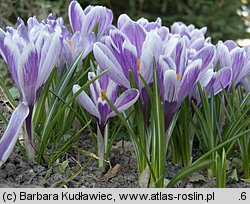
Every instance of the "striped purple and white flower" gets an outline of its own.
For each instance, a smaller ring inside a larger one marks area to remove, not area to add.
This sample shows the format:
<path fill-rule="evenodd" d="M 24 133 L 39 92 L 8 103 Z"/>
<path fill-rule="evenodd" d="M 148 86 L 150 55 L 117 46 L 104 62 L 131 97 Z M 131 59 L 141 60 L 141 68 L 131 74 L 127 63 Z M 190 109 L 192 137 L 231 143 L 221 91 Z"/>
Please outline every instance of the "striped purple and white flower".
<path fill-rule="evenodd" d="M 30 141 L 32 141 L 32 114 L 34 105 L 39 97 L 40 92 L 48 78 L 56 62 L 61 50 L 62 42 L 60 36 L 56 33 L 50 33 L 47 26 L 42 26 L 39 24 L 40 29 L 36 29 L 36 32 L 33 32 L 36 25 L 32 24 L 32 26 L 27 29 L 22 19 L 18 18 L 18 28 L 7 27 L 6 32 L 0 29 L 0 53 L 7 65 L 16 86 L 20 94 L 21 102 L 14 111 L 6 130 L 0 141 L 0 165 L 6 161 L 13 149 L 14 145 L 18 138 L 19 132 L 24 121 L 26 121 L 26 130 Z"/>
<path fill-rule="evenodd" d="M 185 36 L 178 39 L 176 44 L 176 38 L 172 38 L 168 43 L 170 46 L 165 51 L 158 59 L 158 80 L 160 92 L 162 96 L 164 103 L 166 125 L 166 129 L 168 127 L 176 110 L 178 109 L 182 102 L 190 93 L 201 77 L 212 65 L 215 55 L 215 47 L 211 45 L 212 46 L 207 46 L 194 53 L 191 58 L 189 55 L 190 48 L 189 50 L 186 44 Z M 173 43 L 170 42 L 172 39 Z"/>
<path fill-rule="evenodd" d="M 92 83 L 89 88 L 90 97 L 86 94 L 83 90 L 76 99 L 81 106 L 92 115 L 97 119 L 102 135 L 108 120 L 116 115 L 105 99 L 104 95 L 112 102 L 119 112 L 123 112 L 133 105 L 137 100 L 139 96 L 139 93 L 137 89 L 129 89 L 125 91 L 118 97 L 119 87 L 116 83 L 109 78 L 107 74 L 105 74 L 99 78 Z M 89 80 L 93 79 L 96 75 L 94 72 L 89 72 L 88 77 Z M 73 93 L 75 93 L 80 89 L 80 85 L 74 85 L 73 89 Z M 97 74 L 100 74 L 101 70 L 99 67 L 97 70 Z"/>
<path fill-rule="evenodd" d="M 218 58 L 221 68 L 228 67 L 232 68 L 232 79 L 230 84 L 230 88 L 234 83 L 235 88 L 236 87 L 241 83 L 243 84 L 245 88 L 248 93 L 250 91 L 250 87 L 249 83 L 248 78 L 250 75 L 250 51 L 249 47 L 239 47 L 234 41 L 228 40 L 223 43 L 222 41 L 218 42 L 217 46 L 217 50 Z"/>

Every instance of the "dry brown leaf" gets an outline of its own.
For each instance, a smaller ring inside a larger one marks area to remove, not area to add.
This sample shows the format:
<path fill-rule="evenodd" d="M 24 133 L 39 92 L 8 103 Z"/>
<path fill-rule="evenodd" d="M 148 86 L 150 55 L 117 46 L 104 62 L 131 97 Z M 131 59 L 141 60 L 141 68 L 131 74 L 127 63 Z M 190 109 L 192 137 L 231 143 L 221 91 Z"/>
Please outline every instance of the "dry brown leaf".
<path fill-rule="evenodd" d="M 104 178 L 102 179 L 109 180 L 119 175 L 121 171 L 121 165 L 119 164 L 117 164 L 107 172 L 103 177 Z"/>

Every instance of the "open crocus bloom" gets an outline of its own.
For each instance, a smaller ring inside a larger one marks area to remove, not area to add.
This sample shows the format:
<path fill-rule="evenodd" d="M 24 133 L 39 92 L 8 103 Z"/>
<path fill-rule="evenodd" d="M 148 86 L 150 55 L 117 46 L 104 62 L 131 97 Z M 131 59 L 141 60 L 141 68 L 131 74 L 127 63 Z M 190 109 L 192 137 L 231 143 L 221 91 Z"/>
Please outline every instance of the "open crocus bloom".
<path fill-rule="evenodd" d="M 18 28 L 16 30 L 8 26 L 7 33 L 0 29 L 0 53 L 4 60 L 7 64 L 12 77 L 19 91 L 21 99 L 21 102 L 15 110 L 11 118 L 7 128 L 3 136 L 0 141 L 0 164 L 6 161 L 14 147 L 14 145 L 18 137 L 20 128 L 26 118 L 26 128 L 28 137 L 32 142 L 32 130 L 31 123 L 33 107 L 39 96 L 41 90 L 52 70 L 60 53 L 61 45 L 61 40 L 59 35 L 55 33 L 51 34 L 46 26 L 41 27 L 41 29 L 37 30 L 36 37 L 31 33 L 32 28 L 30 30 L 26 28 L 22 20 L 19 17 L 18 22 Z"/>
<path fill-rule="evenodd" d="M 105 96 L 112 102 L 119 112 L 122 112 L 126 110 L 135 103 L 139 96 L 139 93 L 137 89 L 129 89 L 124 92 L 118 97 L 119 88 L 117 84 L 109 78 L 107 74 L 105 74 L 99 78 L 92 83 L 89 88 L 90 98 L 83 90 L 77 98 L 78 103 L 86 110 L 92 115 L 96 117 L 98 121 L 100 130 L 103 133 L 106 124 L 109 118 L 113 117 L 116 115 L 107 102 L 104 96 Z M 80 85 L 74 85 L 73 89 L 73 93 L 75 93 L 80 89 Z M 88 76 L 89 80 L 96 76 L 94 72 L 89 72 Z M 98 74 L 100 73 L 100 69 L 98 69 Z"/>
<path fill-rule="evenodd" d="M 238 47 L 236 43 L 232 41 L 225 41 L 224 43 L 220 41 L 217 45 L 217 49 L 218 57 L 220 64 L 221 67 L 230 67 L 232 70 L 232 74 L 231 87 L 233 82 L 235 86 L 237 86 L 241 83 L 243 83 L 244 84 L 247 91 L 250 91 L 249 87 L 249 83 L 247 78 L 250 76 L 250 60 L 249 56 L 250 50 L 247 48 L 242 48 Z"/>
<path fill-rule="evenodd" d="M 115 29 L 110 31 L 109 36 L 105 36 L 103 39 L 103 42 L 99 42 L 95 43 L 93 50 L 97 62 L 103 71 L 109 68 L 108 74 L 112 80 L 113 80 L 119 85 L 126 89 L 130 89 L 130 83 L 129 71 L 130 69 L 135 79 L 136 83 L 141 95 L 143 106 L 147 103 L 147 94 L 144 85 L 139 76 L 139 72 L 149 85 L 151 84 L 153 79 L 153 66 L 154 58 L 157 59 L 162 51 L 162 41 L 156 30 L 152 30 L 147 34 L 145 30 L 139 23 L 132 21 L 127 21 L 127 23 L 122 26 L 121 30 Z"/>
<path fill-rule="evenodd" d="M 207 46 L 195 53 L 192 58 L 188 58 L 189 49 L 187 49 L 185 37 L 181 37 L 175 45 L 173 49 L 171 48 L 165 52 L 165 54 L 160 56 L 158 62 L 158 75 L 159 87 L 164 103 L 165 109 L 165 113 L 166 127 L 168 127 L 174 113 L 179 107 L 182 102 L 188 94 L 189 94 L 200 78 L 212 64 L 215 56 L 215 46 Z"/>

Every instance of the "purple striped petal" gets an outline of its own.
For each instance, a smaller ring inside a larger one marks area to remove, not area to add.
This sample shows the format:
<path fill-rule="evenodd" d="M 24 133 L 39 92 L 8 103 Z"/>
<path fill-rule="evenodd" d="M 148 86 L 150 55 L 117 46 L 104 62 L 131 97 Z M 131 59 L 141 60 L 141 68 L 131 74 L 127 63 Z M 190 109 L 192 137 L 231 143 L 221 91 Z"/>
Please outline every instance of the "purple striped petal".
<path fill-rule="evenodd" d="M 190 47 L 196 50 L 197 51 L 203 48 L 205 43 L 205 39 L 203 38 L 199 38 L 195 40 L 191 43 Z"/>
<path fill-rule="evenodd" d="M 139 24 L 135 22 L 131 21 L 129 21 L 122 27 L 121 31 L 124 32 L 132 44 L 135 45 L 136 49 L 137 49 L 137 53 L 138 57 L 140 57 L 142 53 L 142 46 L 145 40 L 146 36 L 146 32 L 144 28 Z"/>
<path fill-rule="evenodd" d="M 215 75 L 215 80 L 213 85 L 214 95 L 218 94 L 222 89 L 222 87 L 225 88 L 228 86 L 231 81 L 232 69 L 228 67 L 227 67 L 225 68 L 224 68 L 218 71 Z M 208 95 L 210 91 L 208 89 L 207 91 Z"/>
<path fill-rule="evenodd" d="M 217 54 L 219 59 L 220 65 L 221 68 L 226 67 L 230 67 L 232 66 L 232 62 L 231 58 L 230 53 L 227 47 L 220 41 L 217 46 Z"/>
<path fill-rule="evenodd" d="M 116 105 L 115 106 L 119 112 L 123 112 L 133 105 L 137 100 L 139 96 L 139 91 L 136 89 L 129 89 L 122 93 L 116 101 L 114 105 Z M 108 118 L 113 117 L 116 115 L 114 111 L 113 110 L 110 114 L 109 112 Z"/>
<path fill-rule="evenodd" d="M 91 33 L 87 35 L 82 38 L 83 37 L 81 33 L 80 32 L 76 32 L 72 37 L 72 47 L 70 46 L 68 46 L 68 50 L 67 53 L 72 55 L 72 61 L 70 62 L 70 66 L 71 65 L 80 53 L 83 52 L 81 60 L 82 58 L 82 60 L 93 50 L 93 46 L 95 39 L 95 37 L 93 33 Z M 68 41 L 67 43 L 69 44 Z"/>
<path fill-rule="evenodd" d="M 203 74 L 199 80 L 200 84 L 202 87 L 206 87 L 210 82 L 214 75 L 214 73 L 213 69 L 209 69 L 206 71 L 207 72 Z"/>
<path fill-rule="evenodd" d="M 205 35 L 207 31 L 207 27 L 202 27 L 200 30 L 201 34 L 202 32 L 204 36 Z"/>
<path fill-rule="evenodd" d="M 115 101 L 117 97 L 119 90 L 119 86 L 114 82 L 110 80 L 110 81 L 106 90 L 106 95 L 112 103 L 115 103 Z"/>
<path fill-rule="evenodd" d="M 143 18 L 137 19 L 139 20 L 135 21 L 144 27 L 148 24 L 149 24 L 149 22 L 146 18 L 142 17 Z"/>
<path fill-rule="evenodd" d="M 120 63 L 124 71 L 126 78 L 129 78 L 129 74 L 128 71 L 131 70 L 135 78 L 136 82 L 138 82 L 138 72 L 140 68 L 138 64 L 138 59 L 137 54 L 136 47 L 127 40 L 126 39 L 122 45 L 122 53 Z"/>
<path fill-rule="evenodd" d="M 97 40 L 99 40 L 111 24 L 113 19 L 113 14 L 111 10 L 106 8 L 107 7 L 99 6 L 94 6 L 86 8 L 88 11 L 85 16 L 84 19 L 81 30 L 82 35 L 86 35 L 90 33 L 95 32 L 95 26 L 98 25 L 96 36 L 97 36 Z"/>
<path fill-rule="evenodd" d="M 238 80 L 238 77 L 243 69 L 244 65 L 246 61 L 246 54 L 243 48 L 236 47 L 238 48 L 233 49 L 230 53 L 232 61 L 232 66 L 233 80 L 234 82 Z"/>
<path fill-rule="evenodd" d="M 213 61 L 215 57 L 215 46 L 211 45 L 209 46 L 207 46 L 202 49 L 198 51 L 194 57 L 194 60 L 199 59 L 201 59 L 202 60 L 201 71 L 207 70 L 213 63 Z"/>
<path fill-rule="evenodd" d="M 157 34 L 161 37 L 162 41 L 162 42 L 166 42 L 168 40 L 169 36 L 169 28 L 168 28 L 164 26 L 165 27 L 160 27 L 157 32 L 159 33 Z"/>
<path fill-rule="evenodd" d="M 27 43 L 29 43 L 29 35 L 26 27 L 22 19 L 18 17 L 17 22 L 18 22 L 18 26 L 17 31 L 20 37 Z"/>
<path fill-rule="evenodd" d="M 111 78 L 117 83 L 122 86 L 126 88 L 130 88 L 130 84 L 129 80 L 125 77 L 124 73 L 120 65 L 115 57 L 108 48 L 107 46 L 101 43 L 98 42 L 94 44 L 93 52 L 96 60 L 102 70 L 104 70 L 109 69 L 108 73 Z"/>
<path fill-rule="evenodd" d="M 20 87 L 23 94 L 23 100 L 28 103 L 29 106 L 33 106 L 36 101 L 36 85 L 38 77 L 38 73 L 39 63 L 38 55 L 36 51 L 35 47 L 33 43 L 29 43 L 24 49 L 19 59 L 19 63 L 18 76 Z"/>
<path fill-rule="evenodd" d="M 163 49 L 161 38 L 159 36 L 156 31 L 152 31 L 148 33 L 144 43 L 143 44 L 142 49 L 142 53 L 140 61 L 140 72 L 141 74 L 148 84 L 152 83 L 153 79 L 153 62 L 157 63 L 159 57 L 162 53 Z M 144 86 L 145 85 L 141 86 L 144 87 Z"/>
<path fill-rule="evenodd" d="M 122 50 L 122 45 L 126 40 L 129 41 L 129 40 L 125 34 L 119 30 L 117 29 L 113 29 L 115 30 L 111 30 L 109 34 L 110 35 L 105 38 L 103 39 L 105 39 L 105 43 L 112 51 L 115 55 L 115 56 L 119 58 L 119 54 L 121 54 Z"/>
<path fill-rule="evenodd" d="M 56 63 L 56 62 L 61 51 L 62 42 L 61 41 L 58 34 L 55 33 L 48 37 L 44 43 L 44 45 L 41 52 L 40 65 L 38 74 L 39 78 L 38 76 L 37 88 L 40 88 L 47 80 Z"/>
<path fill-rule="evenodd" d="M 180 27 L 181 23 L 180 22 L 176 22 L 172 24 L 174 25 L 171 26 L 171 33 L 176 34 L 180 33 Z"/>
<path fill-rule="evenodd" d="M 159 67 L 163 70 L 164 70 L 164 72 L 170 69 L 176 71 L 176 65 L 173 59 L 170 57 L 163 55 L 162 54 L 159 58 L 158 65 L 159 63 Z"/>
<path fill-rule="evenodd" d="M 179 41 L 179 36 L 175 36 L 177 35 L 173 36 L 163 45 L 163 51 L 164 55 L 168 56 L 172 56 L 171 55 L 173 52 L 176 46 Z"/>
<path fill-rule="evenodd" d="M 137 69 L 137 63 L 136 63 L 136 67 L 134 66 L 131 68 L 131 62 L 135 61 L 134 59 L 136 58 L 136 62 L 137 61 L 137 52 L 135 47 L 129 40 L 124 33 L 117 29 L 110 31 L 110 38 L 109 36 L 105 38 L 105 43 L 107 47 L 109 47 L 114 56 L 120 65 L 126 78 L 129 79 L 128 70 L 130 69 Z M 132 60 L 130 60 L 129 59 L 130 63 L 128 62 L 129 56 L 126 55 L 132 55 Z"/>
<path fill-rule="evenodd" d="M 250 61 L 249 61 L 246 63 L 245 64 L 243 68 L 238 76 L 236 82 L 235 80 L 235 84 L 241 83 L 239 82 L 245 79 L 245 78 L 247 79 L 250 75 Z"/>
<path fill-rule="evenodd" d="M 40 24 L 39 23 L 35 16 L 34 17 L 30 17 L 27 21 L 28 28 L 28 32 L 30 32 L 31 29 L 36 26 Z"/>
<path fill-rule="evenodd" d="M 198 59 L 189 64 L 188 67 L 187 67 L 183 77 L 181 80 L 181 84 L 179 89 L 178 98 L 178 103 L 180 104 L 183 100 L 189 93 L 192 89 L 196 83 L 200 72 L 200 69 L 202 61 L 199 59 Z"/>
<path fill-rule="evenodd" d="M 20 88 L 17 73 L 18 66 L 18 62 L 20 54 L 19 49 L 16 43 L 13 42 L 10 38 L 6 37 L 5 36 L 4 42 L 4 46 L 1 46 L 1 54 L 4 60 L 7 64 L 12 77 L 16 85 L 19 89 L 20 91 Z"/>
<path fill-rule="evenodd" d="M 171 56 L 174 61 L 175 61 L 176 67 L 176 73 L 182 76 L 184 72 L 184 70 L 186 66 L 186 61 L 187 55 L 185 41 L 184 37 L 182 37 L 177 44 L 173 51 Z"/>
<path fill-rule="evenodd" d="M 164 96 L 164 74 L 166 71 L 171 69 L 172 70 L 176 71 L 176 67 L 175 63 L 171 57 L 168 57 L 164 55 L 162 55 L 159 57 L 158 64 L 158 79 L 159 89 L 161 93 L 162 96 Z"/>
<path fill-rule="evenodd" d="M 28 115 L 29 114 L 29 110 L 28 106 L 24 103 L 20 103 L 22 104 L 19 104 L 13 113 L 10 120 L 6 130 L 3 135 L 0 141 L 0 167 L 1 167 L 3 163 L 7 160 L 14 148 L 16 142 L 18 138 L 20 130 L 23 124 L 25 119 Z"/>
<path fill-rule="evenodd" d="M 99 78 L 98 79 L 99 85 L 100 83 L 100 88 L 104 90 L 107 90 L 107 88 L 109 85 L 110 80 L 108 74 L 105 74 L 103 75 Z"/>
<path fill-rule="evenodd" d="M 173 70 L 167 70 L 164 75 L 164 101 L 171 102 L 177 101 L 177 95 L 179 87 L 179 82 L 176 76 L 176 72 Z"/>
<path fill-rule="evenodd" d="M 129 21 L 132 21 L 130 17 L 126 14 L 122 14 L 118 17 L 117 24 L 117 28 L 120 29 Z"/>
<path fill-rule="evenodd" d="M 100 78 L 96 80 L 91 84 L 90 83 L 89 89 L 90 95 L 94 104 L 96 105 L 96 103 L 100 95 L 101 89 L 99 81 Z M 89 72 L 88 75 L 88 80 L 90 80 L 94 78 L 96 76 L 94 72 Z"/>
<path fill-rule="evenodd" d="M 97 21 L 98 25 L 98 27 L 97 40 L 101 40 L 100 39 L 111 24 L 113 20 L 113 14 L 111 10 L 101 6 L 96 6 L 94 9 L 96 10 L 95 14 L 99 14 L 99 17 Z M 93 32 L 93 29 L 92 30 Z"/>
<path fill-rule="evenodd" d="M 237 47 L 238 47 L 236 42 L 235 42 L 231 40 L 228 40 L 224 42 L 224 45 L 227 46 L 228 50 L 230 51 Z"/>
<path fill-rule="evenodd" d="M 73 31 L 73 32 L 80 31 L 81 31 L 81 30 L 83 26 L 83 21 L 85 16 L 83 11 L 80 5 L 77 1 L 72 1 L 69 6 L 68 12 L 70 24 Z"/>
<path fill-rule="evenodd" d="M 97 105 L 98 111 L 100 115 L 99 122 L 99 124 L 104 125 L 107 123 L 108 115 L 110 111 L 110 108 L 108 104 L 105 100 L 103 100 L 100 98 L 98 98 Z"/>
<path fill-rule="evenodd" d="M 160 25 L 158 23 L 154 22 L 151 22 L 149 23 L 144 27 L 147 32 L 151 32 L 149 31 L 154 30 L 160 28 Z"/>
<path fill-rule="evenodd" d="M 82 91 L 77 97 L 76 99 L 81 106 L 92 115 L 94 116 L 100 120 L 100 115 L 94 103 L 93 102 L 85 92 L 86 91 Z M 75 94 L 80 88 L 80 86 L 78 85 L 74 85 L 73 88 L 73 94 Z"/>

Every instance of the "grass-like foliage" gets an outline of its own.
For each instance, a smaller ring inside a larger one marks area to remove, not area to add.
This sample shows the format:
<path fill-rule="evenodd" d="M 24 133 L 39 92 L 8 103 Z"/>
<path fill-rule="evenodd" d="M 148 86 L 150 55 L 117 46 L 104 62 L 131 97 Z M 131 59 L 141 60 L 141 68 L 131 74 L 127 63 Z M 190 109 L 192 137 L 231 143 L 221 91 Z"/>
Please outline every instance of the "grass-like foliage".
<path fill-rule="evenodd" d="M 161 19 L 151 22 L 144 18 L 134 21 L 124 13 L 117 19 L 117 25 L 112 25 L 113 15 L 111 10 L 102 6 L 90 6 L 83 10 L 77 1 L 71 1 L 68 13 L 71 31 L 64 25 L 62 18 L 55 18 L 51 13 L 46 20 L 38 21 L 35 16 L 29 18 L 26 25 L 20 17 L 17 21 L 18 28 L 7 27 L 5 31 L 0 28 L 0 53 L 7 66 L 16 88 L 15 91 L 0 77 L 0 89 L 7 100 L 4 104 L 11 114 L 10 119 L 0 112 L 0 119 L 7 126 L 0 142 L 0 166 L 5 163 L 16 144 L 25 158 L 34 160 L 39 164 L 48 167 L 48 173 L 53 166 L 58 166 L 59 172 L 63 173 L 70 166 L 67 160 L 61 161 L 64 155 L 70 153 L 83 154 L 97 161 L 100 172 L 105 172 L 111 165 L 109 158 L 114 143 L 126 134 L 133 146 L 137 165 L 139 187 L 174 187 L 177 182 L 202 169 L 206 169 L 208 174 L 216 179 L 217 188 L 226 187 L 227 178 L 231 172 L 243 172 L 240 176 L 245 179 L 250 178 L 250 119 L 249 115 L 250 111 L 250 47 L 239 47 L 234 41 L 218 42 L 215 46 L 209 37 L 205 37 L 206 27 L 199 29 L 192 25 L 188 26 L 180 22 L 176 22 L 169 28 L 163 25 Z M 183 168 L 172 178 L 165 178 L 167 169 L 165 164 L 170 160 Z M 92 137 L 95 153 L 80 147 L 79 137 L 83 135 Z M 242 165 L 234 169 L 228 165 L 239 154 Z M 84 166 L 79 163 L 80 171 L 70 174 L 66 183 L 80 173 Z"/>

